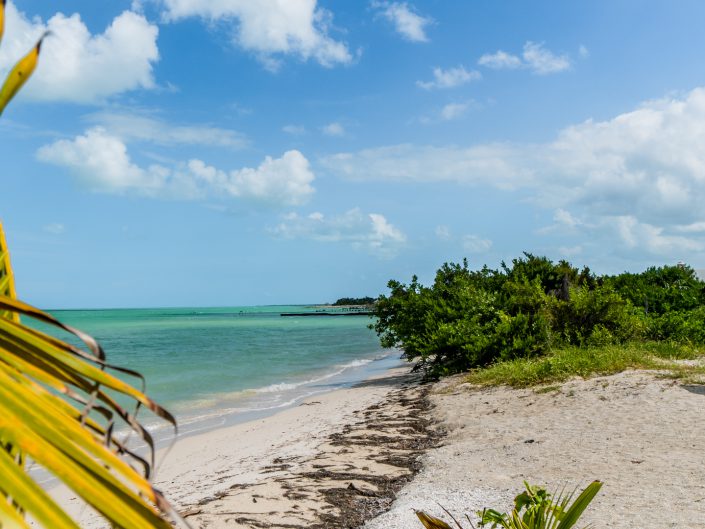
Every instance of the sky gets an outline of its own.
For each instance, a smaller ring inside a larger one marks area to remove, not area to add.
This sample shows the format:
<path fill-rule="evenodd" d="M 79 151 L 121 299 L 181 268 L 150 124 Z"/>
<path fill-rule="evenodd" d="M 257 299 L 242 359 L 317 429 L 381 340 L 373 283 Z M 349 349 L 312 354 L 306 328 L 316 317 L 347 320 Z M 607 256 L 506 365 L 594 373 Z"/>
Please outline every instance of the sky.
<path fill-rule="evenodd" d="M 407 282 L 414 273 L 427 284 L 441 263 L 468 258 L 471 267 L 498 266 L 526 251 L 587 266 L 597 273 L 616 273 L 681 262 L 705 269 L 705 3 L 699 0 L 660 1 L 650 0 L 410 0 L 258 0 L 8 0 L 6 33 L 0 49 L 0 72 L 3 76 L 45 30 L 50 29 L 35 74 L 0 118 L 0 217 L 5 227 L 20 297 L 43 308 L 207 306 L 328 302 L 344 296 L 379 295 L 391 278 Z"/>

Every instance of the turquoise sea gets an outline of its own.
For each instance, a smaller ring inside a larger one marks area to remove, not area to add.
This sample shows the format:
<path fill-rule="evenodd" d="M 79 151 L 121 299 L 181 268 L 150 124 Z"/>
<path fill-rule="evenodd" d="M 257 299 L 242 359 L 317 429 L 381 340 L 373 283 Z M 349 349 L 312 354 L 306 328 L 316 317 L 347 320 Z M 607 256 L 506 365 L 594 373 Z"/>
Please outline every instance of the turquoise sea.
<path fill-rule="evenodd" d="M 89 333 L 101 342 L 111 364 L 132 368 L 144 374 L 147 380 L 147 393 L 177 416 L 182 433 L 189 433 L 255 418 L 298 403 L 306 397 L 350 385 L 402 363 L 398 353 L 382 349 L 374 332 L 367 327 L 373 321 L 367 316 L 305 317 L 281 317 L 282 312 L 311 312 L 321 308 L 303 306 L 261 306 L 257 307 L 88 310 L 57 310 L 51 312 L 62 321 Z M 143 418 L 159 437 L 159 424 L 147 415 Z"/>

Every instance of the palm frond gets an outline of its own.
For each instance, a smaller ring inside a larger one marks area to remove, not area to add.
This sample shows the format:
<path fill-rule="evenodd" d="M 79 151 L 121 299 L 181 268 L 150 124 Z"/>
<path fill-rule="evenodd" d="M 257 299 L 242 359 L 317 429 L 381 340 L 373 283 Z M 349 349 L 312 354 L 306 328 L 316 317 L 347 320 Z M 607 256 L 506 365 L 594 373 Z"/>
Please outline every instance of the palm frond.
<path fill-rule="evenodd" d="M 77 525 L 32 478 L 21 463 L 28 459 L 56 477 L 116 527 L 137 527 L 172 528 L 169 518 L 186 527 L 161 493 L 148 481 L 154 464 L 154 441 L 137 417 L 140 408 L 145 408 L 171 424 L 176 432 L 176 422 L 173 416 L 144 393 L 144 382 L 141 376 L 132 370 L 114 367 L 107 363 L 104 351 L 92 337 L 57 320 L 54 316 L 4 294 L 14 292 L 10 262 L 0 224 L 0 249 L 5 255 L 1 262 L 8 278 L 0 301 L 0 356 L 0 527 L 28 527 L 21 514 L 26 512 L 46 528 L 75 529 Z M 21 323 L 19 314 L 76 336 L 82 343 L 80 347 Z M 149 454 L 146 458 L 135 453 L 113 433 L 118 426 L 133 431 L 147 446 Z M 125 376 L 136 376 L 140 389 L 113 374 L 114 370 Z M 130 411 L 118 403 L 116 398 L 134 402 Z"/>
<path fill-rule="evenodd" d="M 7 105 L 31 76 L 36 68 L 42 44 L 44 39 L 49 33 L 45 32 L 38 40 L 32 49 L 22 58 L 18 61 L 8 75 L 4 83 L 0 89 L 0 116 Z M 1 13 L 0 18 L 4 19 L 4 13 L 5 3 L 4 0 L 0 6 Z"/>

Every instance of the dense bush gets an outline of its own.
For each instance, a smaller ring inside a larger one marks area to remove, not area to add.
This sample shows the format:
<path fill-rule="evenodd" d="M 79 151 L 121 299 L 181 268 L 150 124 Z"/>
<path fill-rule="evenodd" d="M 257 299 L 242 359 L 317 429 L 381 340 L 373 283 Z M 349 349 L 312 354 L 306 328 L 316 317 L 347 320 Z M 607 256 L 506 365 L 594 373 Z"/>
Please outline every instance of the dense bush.
<path fill-rule="evenodd" d="M 439 376 L 489 364 L 494 361 L 539 356 L 557 346 L 590 347 L 624 343 L 637 340 L 666 340 L 691 343 L 705 343 L 705 285 L 688 266 L 651 268 L 641 274 L 626 273 L 616 276 L 595 276 L 587 267 L 580 270 L 565 261 L 555 262 L 526 253 L 508 265 L 503 262 L 500 269 L 470 270 L 467 262 L 444 264 L 437 272 L 431 287 L 422 286 L 416 277 L 407 285 L 395 280 L 389 282 L 390 294 L 378 297 L 375 310 L 378 320 L 374 326 L 384 347 L 400 347 L 407 359 L 418 361 L 418 367 L 433 376 Z"/>

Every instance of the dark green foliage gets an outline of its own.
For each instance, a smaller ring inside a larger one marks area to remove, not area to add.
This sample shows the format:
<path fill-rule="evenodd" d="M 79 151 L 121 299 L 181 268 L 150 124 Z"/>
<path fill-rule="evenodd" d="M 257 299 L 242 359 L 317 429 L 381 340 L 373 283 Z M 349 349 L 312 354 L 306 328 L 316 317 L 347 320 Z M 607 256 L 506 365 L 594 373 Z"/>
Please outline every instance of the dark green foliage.
<path fill-rule="evenodd" d="M 605 277 L 605 283 L 609 284 L 624 298 L 630 301 L 634 306 L 641 307 L 646 313 L 660 315 L 672 311 L 688 311 L 696 308 L 705 305 L 705 283 L 697 278 L 693 269 L 686 265 L 674 266 L 652 267 L 639 274 L 624 273 L 617 276 Z"/>
<path fill-rule="evenodd" d="M 467 262 L 443 264 L 430 287 L 422 286 L 414 276 L 408 285 L 395 281 L 389 281 L 390 295 L 378 297 L 375 310 L 378 320 L 374 326 L 383 346 L 401 348 L 406 359 L 418 361 L 418 366 L 432 376 L 440 376 L 500 361 L 542 356 L 557 346 L 593 347 L 620 344 L 637 340 L 668 340 L 679 343 L 705 344 L 705 284 L 696 277 L 692 269 L 683 266 L 651 268 L 641 274 L 597 277 L 586 267 L 580 270 L 565 261 L 555 262 L 526 252 L 521 258 L 512 260 L 511 267 L 502 262 L 501 270 L 470 270 Z"/>
<path fill-rule="evenodd" d="M 339 299 L 331 305 L 335 306 L 339 306 L 362 305 L 371 305 L 375 303 L 375 299 L 371 297 L 351 298 L 345 297 Z"/>

